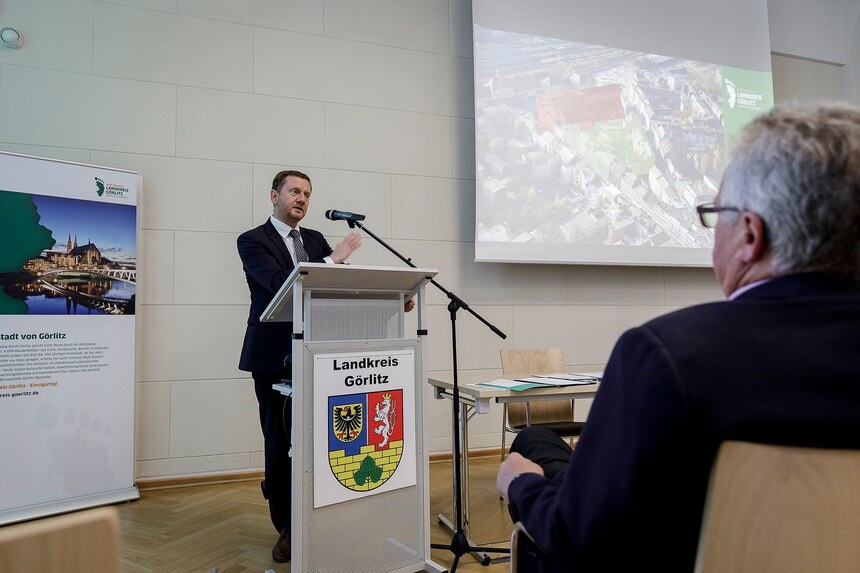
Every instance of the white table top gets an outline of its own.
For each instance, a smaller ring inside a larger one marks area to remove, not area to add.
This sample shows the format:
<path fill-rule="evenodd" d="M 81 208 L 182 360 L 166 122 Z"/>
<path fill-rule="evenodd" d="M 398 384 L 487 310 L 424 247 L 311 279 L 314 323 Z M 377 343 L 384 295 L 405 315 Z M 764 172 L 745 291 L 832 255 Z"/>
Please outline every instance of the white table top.
<path fill-rule="evenodd" d="M 593 398 L 599 387 L 599 383 L 583 385 L 537 388 L 519 391 L 460 383 L 459 386 L 460 401 L 474 406 L 477 413 L 485 413 L 489 411 L 489 405 L 492 400 L 500 403 L 547 400 L 556 400 L 560 398 Z M 443 378 L 429 378 L 428 382 L 435 388 L 437 398 L 452 397 L 453 393 L 453 381 L 448 377 Z"/>

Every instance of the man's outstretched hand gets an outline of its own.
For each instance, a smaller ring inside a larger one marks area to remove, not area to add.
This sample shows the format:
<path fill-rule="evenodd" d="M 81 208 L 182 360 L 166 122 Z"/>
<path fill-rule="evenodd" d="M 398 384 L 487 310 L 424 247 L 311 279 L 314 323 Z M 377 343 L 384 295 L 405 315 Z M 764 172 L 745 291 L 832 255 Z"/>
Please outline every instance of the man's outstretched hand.
<path fill-rule="evenodd" d="M 361 246 L 361 235 L 357 232 L 349 234 L 340 242 L 335 246 L 330 256 L 333 262 L 337 264 L 343 263 L 353 252 Z"/>

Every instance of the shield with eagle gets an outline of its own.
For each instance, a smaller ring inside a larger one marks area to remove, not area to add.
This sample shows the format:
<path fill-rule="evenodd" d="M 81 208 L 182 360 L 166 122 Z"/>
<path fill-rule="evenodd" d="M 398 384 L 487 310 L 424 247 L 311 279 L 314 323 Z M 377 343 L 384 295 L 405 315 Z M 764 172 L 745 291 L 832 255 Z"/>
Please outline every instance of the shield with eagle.
<path fill-rule="evenodd" d="M 370 491 L 382 485 L 395 473 L 403 453 L 403 390 L 384 391 L 334 396 L 328 396 L 329 423 L 328 440 L 329 467 L 340 484 L 353 491 Z"/>

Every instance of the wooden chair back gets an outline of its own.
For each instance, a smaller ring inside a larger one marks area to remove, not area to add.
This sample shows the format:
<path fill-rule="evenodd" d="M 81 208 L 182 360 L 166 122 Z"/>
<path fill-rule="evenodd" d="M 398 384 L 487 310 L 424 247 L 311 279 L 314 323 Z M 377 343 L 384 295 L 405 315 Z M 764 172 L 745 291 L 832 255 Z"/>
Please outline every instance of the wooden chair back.
<path fill-rule="evenodd" d="M 739 442 L 726 442 L 720 448 L 709 485 L 695 569 L 696 573 L 807 573 L 811 571 L 846 573 L 860 571 L 860 450 L 837 450 L 767 445 Z"/>
<path fill-rule="evenodd" d="M 544 374 L 566 372 L 566 366 L 562 348 L 551 347 L 552 348 L 520 349 L 504 349 L 500 350 L 503 375 L 508 378 L 526 376 L 534 374 Z M 529 402 L 529 417 L 532 424 L 537 424 L 551 422 L 566 422 L 573 421 L 573 408 L 571 400 L 551 400 Z M 509 403 L 507 410 L 508 422 L 511 427 L 526 425 L 526 407 L 524 403 Z"/>
<path fill-rule="evenodd" d="M 101 507 L 0 527 L 0 573 L 117 573 L 119 569 L 119 522 L 116 509 L 112 507 Z"/>

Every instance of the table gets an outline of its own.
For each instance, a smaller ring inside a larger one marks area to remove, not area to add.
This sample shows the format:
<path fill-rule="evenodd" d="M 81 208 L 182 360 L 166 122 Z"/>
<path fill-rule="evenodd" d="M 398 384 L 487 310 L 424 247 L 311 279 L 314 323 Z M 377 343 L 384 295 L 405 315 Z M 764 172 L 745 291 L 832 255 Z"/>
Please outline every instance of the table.
<path fill-rule="evenodd" d="M 491 402 L 505 403 L 565 399 L 578 399 L 593 398 L 596 394 L 599 384 L 538 388 L 520 391 L 478 386 L 459 383 L 459 400 L 462 406 L 460 413 L 461 436 L 462 474 L 460 482 L 462 488 L 461 495 L 463 518 L 463 533 L 469 538 L 469 502 L 468 439 L 468 420 L 475 414 L 484 414 L 489 412 Z M 444 378 L 429 378 L 428 382 L 433 386 L 435 399 L 453 399 L 453 380 Z M 484 553 L 475 551 L 471 554 L 484 565 L 494 562 L 505 561 L 508 557 L 492 560 Z M 453 532 L 455 526 L 442 514 L 438 514 L 438 520 Z M 455 490 L 454 495 L 455 503 L 458 494 Z M 469 540 L 470 545 L 476 545 Z"/>

